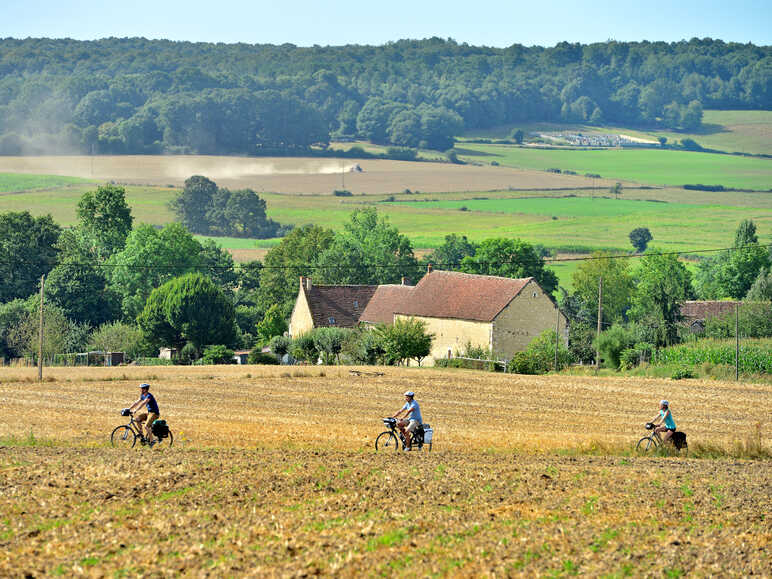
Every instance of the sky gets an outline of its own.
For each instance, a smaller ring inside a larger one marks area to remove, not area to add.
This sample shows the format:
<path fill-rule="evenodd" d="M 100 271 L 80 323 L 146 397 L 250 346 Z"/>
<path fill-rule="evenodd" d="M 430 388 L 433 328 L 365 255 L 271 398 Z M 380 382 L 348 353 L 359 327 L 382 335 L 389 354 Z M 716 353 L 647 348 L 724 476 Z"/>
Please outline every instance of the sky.
<path fill-rule="evenodd" d="M 351 0 L 112 0 L 0 0 L 0 38 L 48 37 L 87 40 L 109 37 L 138 37 L 225 43 L 272 44 L 292 43 L 299 46 L 359 44 L 378 45 L 405 38 L 417 39 L 436 36 L 474 45 L 505 47 L 513 44 L 551 46 L 561 41 L 589 43 L 612 39 L 620 41 L 676 41 L 695 37 L 764 45 L 772 44 L 772 0 L 422 0 L 355 1 Z"/>

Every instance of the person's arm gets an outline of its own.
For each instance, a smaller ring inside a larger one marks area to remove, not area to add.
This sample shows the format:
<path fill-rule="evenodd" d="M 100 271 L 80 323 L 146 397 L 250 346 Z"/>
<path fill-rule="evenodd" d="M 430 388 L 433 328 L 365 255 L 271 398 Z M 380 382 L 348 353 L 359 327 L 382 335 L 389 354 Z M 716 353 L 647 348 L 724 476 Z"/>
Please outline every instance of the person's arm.
<path fill-rule="evenodd" d="M 143 400 L 144 399 L 139 399 L 129 407 L 129 411 L 132 412 L 142 404 Z"/>

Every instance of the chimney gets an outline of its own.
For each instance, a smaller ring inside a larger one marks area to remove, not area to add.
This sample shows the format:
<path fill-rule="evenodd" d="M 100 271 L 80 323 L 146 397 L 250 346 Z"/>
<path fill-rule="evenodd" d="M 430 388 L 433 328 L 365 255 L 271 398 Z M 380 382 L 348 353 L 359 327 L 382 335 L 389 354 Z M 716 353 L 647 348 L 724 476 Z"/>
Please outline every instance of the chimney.
<path fill-rule="evenodd" d="M 312 286 L 312 281 L 310 277 L 306 277 L 308 278 L 305 278 L 306 286 L 306 290 L 309 291 L 311 290 Z"/>
<path fill-rule="evenodd" d="M 312 286 L 311 279 L 303 276 L 300 276 L 300 287 L 302 290 L 305 284 L 305 290 L 310 290 Z"/>
<path fill-rule="evenodd" d="M 427 273 L 431 273 L 433 269 L 433 267 L 431 263 L 429 263 L 427 267 Z"/>
<path fill-rule="evenodd" d="M 407 281 L 405 276 L 402 276 L 401 279 L 401 285 L 407 285 L 406 281 Z"/>

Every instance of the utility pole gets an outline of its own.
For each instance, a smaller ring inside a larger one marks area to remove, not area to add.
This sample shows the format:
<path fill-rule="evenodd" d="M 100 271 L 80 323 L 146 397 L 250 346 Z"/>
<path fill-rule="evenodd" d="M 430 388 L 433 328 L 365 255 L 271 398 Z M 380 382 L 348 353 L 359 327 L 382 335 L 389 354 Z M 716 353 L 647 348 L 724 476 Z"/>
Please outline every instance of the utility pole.
<path fill-rule="evenodd" d="M 39 332 L 38 355 L 38 379 L 41 383 L 43 378 L 42 372 L 43 364 L 43 340 L 44 318 L 44 289 L 45 275 L 41 276 L 40 300 L 39 323 Z"/>
<path fill-rule="evenodd" d="M 555 356 L 554 360 L 555 368 L 555 372 L 559 371 L 558 370 L 558 360 L 559 338 L 559 325 L 560 317 L 559 319 L 560 313 L 558 306 L 556 309 L 556 331 L 555 352 Z"/>
<path fill-rule="evenodd" d="M 738 381 L 739 379 L 739 303 L 735 302 L 735 323 L 736 321 L 735 328 L 736 343 L 735 346 L 735 380 Z"/>
<path fill-rule="evenodd" d="M 595 372 L 598 373 L 599 369 L 600 356 L 599 351 L 599 338 L 601 333 L 602 307 L 602 276 L 599 276 L 598 309 L 597 330 L 596 349 L 596 367 Z"/>

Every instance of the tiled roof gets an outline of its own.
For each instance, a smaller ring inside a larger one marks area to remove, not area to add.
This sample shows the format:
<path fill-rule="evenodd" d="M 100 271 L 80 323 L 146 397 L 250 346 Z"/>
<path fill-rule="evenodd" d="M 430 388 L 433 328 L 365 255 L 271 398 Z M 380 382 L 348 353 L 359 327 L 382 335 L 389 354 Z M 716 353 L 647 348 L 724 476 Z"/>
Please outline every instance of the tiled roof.
<path fill-rule="evenodd" d="M 406 285 L 379 285 L 372 298 L 359 319 L 362 322 L 392 324 L 394 313 L 400 309 L 403 303 L 409 300 L 414 287 Z"/>
<path fill-rule="evenodd" d="M 326 327 L 331 326 L 349 328 L 356 326 L 362 313 L 370 301 L 378 286 L 368 285 L 313 286 L 309 290 L 304 284 L 303 289 L 311 311 L 314 327 Z"/>
<path fill-rule="evenodd" d="M 436 270 L 426 274 L 413 289 L 408 299 L 404 300 L 400 307 L 395 313 L 418 316 L 469 320 L 491 322 L 529 282 L 536 283 L 532 277 L 517 279 Z"/>
<path fill-rule="evenodd" d="M 720 316 L 733 311 L 737 302 L 731 301 L 685 301 L 681 307 L 681 313 L 684 317 L 686 322 L 690 323 L 699 320 L 705 320 L 709 318 Z"/>

